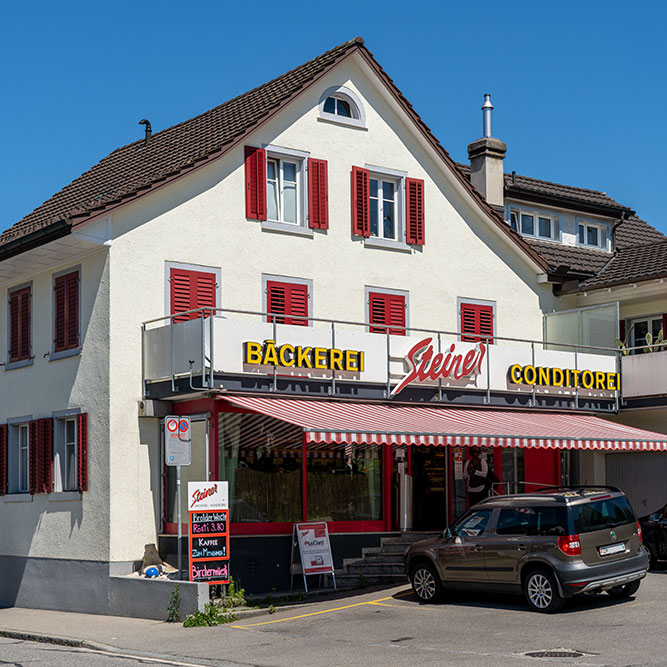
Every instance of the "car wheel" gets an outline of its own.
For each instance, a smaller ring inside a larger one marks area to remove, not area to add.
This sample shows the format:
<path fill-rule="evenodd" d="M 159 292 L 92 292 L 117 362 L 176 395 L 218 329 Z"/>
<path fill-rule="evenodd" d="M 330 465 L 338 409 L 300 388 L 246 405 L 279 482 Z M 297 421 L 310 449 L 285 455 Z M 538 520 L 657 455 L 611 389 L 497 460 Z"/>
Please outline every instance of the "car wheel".
<path fill-rule="evenodd" d="M 524 595 L 529 606 L 532 610 L 544 613 L 552 613 L 561 608 L 564 602 L 564 598 L 560 595 L 554 575 L 546 570 L 541 569 L 530 572 L 527 576 L 524 582 Z"/>
<path fill-rule="evenodd" d="M 612 598 L 627 598 L 635 594 L 639 588 L 641 581 L 637 580 L 627 584 L 609 589 L 607 592 Z"/>
<path fill-rule="evenodd" d="M 421 601 L 427 603 L 431 603 L 436 602 L 441 599 L 443 590 L 440 578 L 435 568 L 431 563 L 425 562 L 419 562 L 413 569 L 411 575 L 411 583 L 414 592 Z"/>

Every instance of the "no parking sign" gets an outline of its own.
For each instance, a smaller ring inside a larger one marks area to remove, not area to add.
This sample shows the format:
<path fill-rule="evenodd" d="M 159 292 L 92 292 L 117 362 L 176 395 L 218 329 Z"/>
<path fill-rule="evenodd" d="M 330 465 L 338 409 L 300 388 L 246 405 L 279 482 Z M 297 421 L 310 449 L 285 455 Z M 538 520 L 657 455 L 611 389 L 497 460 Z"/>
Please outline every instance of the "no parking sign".
<path fill-rule="evenodd" d="M 186 466 L 191 464 L 191 425 L 189 417 L 167 416 L 164 423 L 165 443 L 165 463 L 169 466 Z"/>

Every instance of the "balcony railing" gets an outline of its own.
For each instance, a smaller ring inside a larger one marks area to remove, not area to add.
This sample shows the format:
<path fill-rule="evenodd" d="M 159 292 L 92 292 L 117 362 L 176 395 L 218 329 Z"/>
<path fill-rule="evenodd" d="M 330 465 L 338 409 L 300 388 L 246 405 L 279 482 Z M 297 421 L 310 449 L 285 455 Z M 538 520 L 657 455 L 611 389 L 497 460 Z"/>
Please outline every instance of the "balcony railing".
<path fill-rule="evenodd" d="M 428 339 L 433 354 L 452 352 L 452 343 L 461 355 L 485 347 L 475 377 L 458 380 L 440 378 L 431 382 L 442 400 L 444 391 L 454 388 L 478 390 L 485 395 L 485 402 L 490 403 L 491 391 L 508 390 L 529 395 L 531 406 L 538 394 L 562 394 L 572 398 L 576 407 L 581 396 L 613 399 L 618 407 L 621 392 L 563 386 L 546 388 L 536 383 L 526 387 L 507 378 L 512 366 L 573 369 L 578 374 L 589 368 L 609 375 L 621 372 L 620 355 L 616 348 L 500 336 L 495 336 L 484 345 L 462 341 L 462 332 L 405 327 L 405 336 L 371 333 L 369 327 L 377 331 L 378 325 L 362 322 L 309 317 L 290 316 L 290 320 L 303 320 L 308 326 L 278 323 L 280 317 L 264 312 L 233 309 L 201 308 L 148 321 L 142 324 L 142 377 L 145 397 L 148 383 L 171 380 L 173 391 L 178 378 L 188 378 L 191 390 L 209 391 L 219 389 L 220 375 L 261 375 L 269 378 L 269 390 L 278 391 L 279 378 L 290 376 L 323 381 L 329 384 L 329 394 L 337 395 L 337 382 L 359 382 L 383 385 L 386 398 L 410 369 L 409 352 L 415 345 Z M 279 364 L 245 364 L 243 357 L 244 343 L 273 341 L 277 348 L 283 345 L 333 350 L 362 350 L 365 355 L 364 372 L 326 368 L 287 368 Z M 174 322 L 176 317 L 193 316 L 189 321 Z"/>

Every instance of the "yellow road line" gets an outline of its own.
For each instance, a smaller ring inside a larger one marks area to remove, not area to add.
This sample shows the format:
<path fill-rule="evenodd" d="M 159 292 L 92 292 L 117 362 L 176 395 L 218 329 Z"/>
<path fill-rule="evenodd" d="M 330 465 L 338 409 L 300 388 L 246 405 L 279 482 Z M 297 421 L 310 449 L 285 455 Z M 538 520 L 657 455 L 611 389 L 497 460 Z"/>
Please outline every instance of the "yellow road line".
<path fill-rule="evenodd" d="M 408 595 L 412 595 L 412 590 L 392 596 L 390 596 L 371 601 L 362 602 L 335 608 L 312 612 L 291 617 L 256 623 L 241 625 L 231 625 L 230 627 L 238 629 L 247 629 L 253 627 L 277 623 L 285 621 L 294 620 L 351 608 L 372 604 L 390 607 L 394 607 L 396 605 L 382 604 L 388 600 L 392 600 L 398 597 L 404 597 Z"/>

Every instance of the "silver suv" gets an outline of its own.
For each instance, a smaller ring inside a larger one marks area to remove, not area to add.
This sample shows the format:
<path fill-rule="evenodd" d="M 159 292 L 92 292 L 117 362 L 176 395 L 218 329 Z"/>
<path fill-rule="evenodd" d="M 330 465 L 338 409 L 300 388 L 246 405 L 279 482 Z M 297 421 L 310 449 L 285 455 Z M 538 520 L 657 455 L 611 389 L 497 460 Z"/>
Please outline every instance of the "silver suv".
<path fill-rule="evenodd" d="M 414 543 L 406 554 L 405 567 L 414 591 L 422 602 L 434 602 L 442 598 L 445 589 L 459 589 L 506 592 L 523 592 L 529 607 L 538 612 L 555 612 L 563 605 L 565 598 L 581 593 L 605 591 L 613 597 L 628 597 L 636 593 L 649 565 L 649 554 L 642 544 L 641 528 L 624 494 L 616 487 L 552 487 L 535 493 L 498 496 L 489 498 L 474 506 L 440 536 Z"/>

